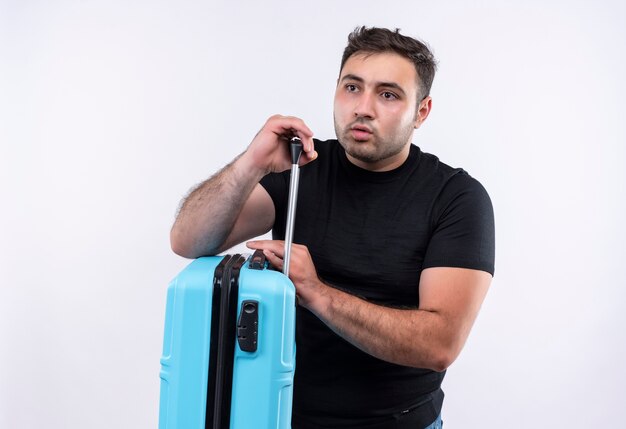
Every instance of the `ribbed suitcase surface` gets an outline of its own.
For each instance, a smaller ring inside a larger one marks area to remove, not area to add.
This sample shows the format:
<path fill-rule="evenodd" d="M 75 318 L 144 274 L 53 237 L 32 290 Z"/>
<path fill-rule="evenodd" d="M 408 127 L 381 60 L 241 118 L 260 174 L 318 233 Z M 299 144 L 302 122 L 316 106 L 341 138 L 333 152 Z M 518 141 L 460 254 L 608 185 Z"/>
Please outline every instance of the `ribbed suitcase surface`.
<path fill-rule="evenodd" d="M 281 273 L 266 268 L 263 263 L 259 269 L 252 269 L 247 259 L 239 271 L 236 312 L 240 327 L 227 330 L 234 339 L 234 359 L 232 363 L 232 393 L 225 389 L 230 401 L 230 414 L 219 421 L 226 422 L 214 427 L 213 392 L 210 381 L 220 384 L 219 380 L 215 381 L 217 346 L 213 326 L 219 318 L 214 313 L 220 307 L 213 304 L 215 271 L 225 258 L 218 256 L 195 259 L 168 286 L 163 351 L 161 362 L 161 382 L 159 428 L 164 429 L 245 429 L 290 428 L 293 380 L 295 363 L 295 288 L 289 279 Z M 254 334 L 255 330 L 257 334 L 255 345 L 252 338 L 243 338 Z M 242 327 L 254 320 L 258 325 L 251 326 Z M 243 342 L 237 341 L 238 332 Z M 213 332 L 214 344 L 210 341 Z M 226 285 L 222 284 L 222 294 Z"/>

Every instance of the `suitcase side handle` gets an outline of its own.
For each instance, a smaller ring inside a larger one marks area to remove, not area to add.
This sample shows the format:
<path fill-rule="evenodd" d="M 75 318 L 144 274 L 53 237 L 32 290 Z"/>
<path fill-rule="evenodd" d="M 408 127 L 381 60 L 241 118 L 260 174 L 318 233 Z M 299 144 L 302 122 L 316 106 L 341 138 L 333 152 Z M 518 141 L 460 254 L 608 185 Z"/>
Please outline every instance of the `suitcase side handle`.
<path fill-rule="evenodd" d="M 257 249 L 250 258 L 248 267 L 251 269 L 258 270 L 262 270 L 267 267 L 266 266 L 266 257 L 261 249 Z"/>

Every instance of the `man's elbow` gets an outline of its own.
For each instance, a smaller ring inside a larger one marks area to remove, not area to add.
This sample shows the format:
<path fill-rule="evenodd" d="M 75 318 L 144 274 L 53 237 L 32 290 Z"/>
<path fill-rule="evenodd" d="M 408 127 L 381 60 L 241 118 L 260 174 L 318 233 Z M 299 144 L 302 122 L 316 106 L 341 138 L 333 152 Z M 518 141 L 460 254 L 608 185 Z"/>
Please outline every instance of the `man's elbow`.
<path fill-rule="evenodd" d="M 173 228 L 170 232 L 170 243 L 172 251 L 176 254 L 185 258 L 193 259 L 197 257 L 191 244 L 189 240 L 182 236 L 177 229 Z"/>
<path fill-rule="evenodd" d="M 432 361 L 429 369 L 431 369 L 437 372 L 442 372 L 448 369 L 455 360 L 457 356 L 450 353 L 443 352 L 436 355 Z"/>
<path fill-rule="evenodd" d="M 432 353 L 428 368 L 438 372 L 442 372 L 448 369 L 457 358 L 461 352 L 462 346 L 459 341 L 451 341 L 447 344 L 442 344 Z"/>
<path fill-rule="evenodd" d="M 178 241 L 172 240 L 170 240 L 171 248 L 174 253 L 182 257 L 190 259 L 194 259 L 191 253 L 188 248 Z"/>
<path fill-rule="evenodd" d="M 170 244 L 172 251 L 178 255 L 189 259 L 193 259 L 205 256 L 213 256 L 218 254 L 223 249 L 214 247 L 202 246 L 199 242 L 195 240 L 188 234 L 182 234 L 177 228 L 173 228 L 170 232 Z"/>

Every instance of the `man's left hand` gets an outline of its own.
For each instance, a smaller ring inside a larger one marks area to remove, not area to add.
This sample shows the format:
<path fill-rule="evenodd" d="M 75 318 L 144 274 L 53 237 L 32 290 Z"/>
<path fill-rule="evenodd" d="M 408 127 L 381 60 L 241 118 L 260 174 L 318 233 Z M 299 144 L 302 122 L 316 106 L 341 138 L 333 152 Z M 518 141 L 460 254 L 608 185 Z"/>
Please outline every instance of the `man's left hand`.
<path fill-rule="evenodd" d="M 305 245 L 292 244 L 289 271 L 289 277 L 296 287 L 296 293 L 298 297 L 299 304 L 307 308 L 311 307 L 317 298 L 320 298 L 323 292 L 326 287 L 319 278 L 308 249 Z M 261 249 L 271 265 L 280 270 L 283 270 L 284 248 L 284 241 L 278 240 L 259 240 L 245 243 L 248 248 L 256 250 Z"/>

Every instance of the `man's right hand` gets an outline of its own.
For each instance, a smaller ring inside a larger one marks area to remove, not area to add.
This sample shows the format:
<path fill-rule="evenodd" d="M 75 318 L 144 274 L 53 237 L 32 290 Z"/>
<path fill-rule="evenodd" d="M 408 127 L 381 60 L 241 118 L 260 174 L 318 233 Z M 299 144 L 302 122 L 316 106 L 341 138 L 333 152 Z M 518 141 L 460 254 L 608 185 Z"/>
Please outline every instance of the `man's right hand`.
<path fill-rule="evenodd" d="M 276 172 L 281 172 L 291 168 L 291 159 L 288 142 L 290 138 L 296 136 L 300 138 L 303 144 L 303 155 L 300 159 L 300 165 L 304 165 L 316 159 L 318 153 L 314 150 L 313 133 L 305 123 L 299 118 L 288 116 L 274 115 L 268 119 L 251 143 L 243 156 L 249 164 L 263 175 Z"/>
<path fill-rule="evenodd" d="M 217 254 L 238 243 L 263 234 L 270 230 L 274 222 L 275 214 L 272 199 L 264 188 L 257 182 L 268 173 L 288 170 L 291 166 L 288 140 L 296 135 L 302 140 L 304 153 L 300 158 L 300 166 L 317 158 L 312 137 L 313 133 L 299 118 L 276 115 L 271 117 L 257 134 L 248 148 L 241 156 L 192 191 L 183 203 L 171 231 L 171 244 L 175 253 L 188 258 Z"/>

